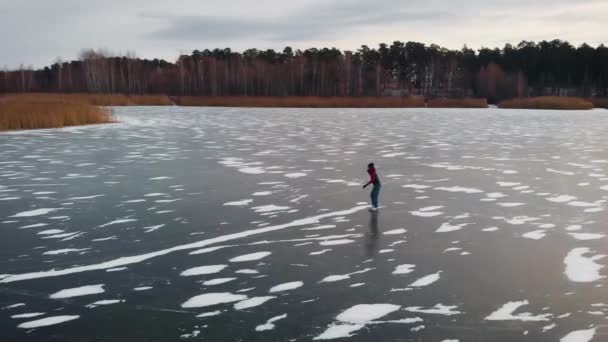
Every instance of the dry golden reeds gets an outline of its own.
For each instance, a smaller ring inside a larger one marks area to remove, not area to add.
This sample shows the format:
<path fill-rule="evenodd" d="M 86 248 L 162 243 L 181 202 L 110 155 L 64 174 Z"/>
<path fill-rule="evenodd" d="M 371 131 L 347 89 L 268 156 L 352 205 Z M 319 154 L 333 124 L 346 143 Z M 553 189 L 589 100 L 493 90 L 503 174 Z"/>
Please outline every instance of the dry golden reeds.
<path fill-rule="evenodd" d="M 608 98 L 602 98 L 594 97 L 594 98 L 587 99 L 594 104 L 593 105 L 597 108 L 603 108 L 608 109 Z"/>
<path fill-rule="evenodd" d="M 167 95 L 144 95 L 110 94 L 74 94 L 69 96 L 84 99 L 91 104 L 101 106 L 161 106 L 170 105 L 173 103 Z"/>
<path fill-rule="evenodd" d="M 113 122 L 110 110 L 92 105 L 81 99 L 70 97 L 64 97 L 56 95 L 23 94 L 0 97 L 0 130 L 36 129 L 41 128 L 55 128 L 59 127 Z"/>
<path fill-rule="evenodd" d="M 574 97 L 543 96 L 543 97 L 524 98 L 508 100 L 500 102 L 498 106 L 501 108 L 518 109 L 542 109 L 565 110 L 586 110 L 594 108 L 594 104 L 591 102 L 582 98 Z"/>
<path fill-rule="evenodd" d="M 488 106 L 487 100 L 484 98 L 464 98 L 462 99 L 432 99 L 427 102 L 427 107 L 432 108 L 487 108 Z"/>
<path fill-rule="evenodd" d="M 418 107 L 425 107 L 424 98 L 395 97 L 326 97 L 304 96 L 287 96 L 283 97 L 279 96 L 250 97 L 244 96 L 182 96 L 176 98 L 177 104 L 183 106 L 210 106 L 233 107 L 282 107 L 305 108 L 395 108 Z"/>

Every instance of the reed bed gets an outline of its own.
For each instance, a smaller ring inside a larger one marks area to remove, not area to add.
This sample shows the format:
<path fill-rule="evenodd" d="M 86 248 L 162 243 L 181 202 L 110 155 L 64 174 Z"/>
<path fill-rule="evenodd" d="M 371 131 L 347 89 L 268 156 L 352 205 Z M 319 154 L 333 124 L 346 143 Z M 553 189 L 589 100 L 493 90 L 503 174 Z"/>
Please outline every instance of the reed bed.
<path fill-rule="evenodd" d="M 176 98 L 176 104 L 183 106 L 209 106 L 232 107 L 284 107 L 307 108 L 400 108 L 425 107 L 425 102 L 423 98 L 403 97 L 324 97 L 302 96 L 288 96 L 282 97 L 278 96 L 258 97 L 236 96 L 182 96 Z"/>
<path fill-rule="evenodd" d="M 427 101 L 427 107 L 432 108 L 488 108 L 488 104 L 486 98 L 465 98 L 461 99 L 432 99 Z"/>
<path fill-rule="evenodd" d="M 594 104 L 593 105 L 597 108 L 603 108 L 608 109 L 608 98 L 602 98 L 594 97 L 594 98 L 587 99 Z"/>
<path fill-rule="evenodd" d="M 503 101 L 498 104 L 499 108 L 520 109 L 541 109 L 564 110 L 586 110 L 593 109 L 594 105 L 592 102 L 582 98 L 576 97 L 567 97 L 546 96 L 542 97 L 538 97 L 514 99 Z"/>
<path fill-rule="evenodd" d="M 111 110 L 93 105 L 81 99 L 71 97 L 53 96 L 42 96 L 30 94 L 24 95 L 6 96 L 0 97 L 0 130 L 38 129 L 43 128 L 55 128 L 69 126 L 107 123 L 114 122 L 112 117 Z"/>

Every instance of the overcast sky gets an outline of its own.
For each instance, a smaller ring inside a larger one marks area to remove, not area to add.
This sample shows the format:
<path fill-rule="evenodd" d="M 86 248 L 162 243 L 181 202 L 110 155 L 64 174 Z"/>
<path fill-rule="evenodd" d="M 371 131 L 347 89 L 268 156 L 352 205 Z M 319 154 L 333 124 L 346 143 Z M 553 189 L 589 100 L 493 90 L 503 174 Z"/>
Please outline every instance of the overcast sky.
<path fill-rule="evenodd" d="M 364 44 L 376 47 L 379 42 L 391 43 L 396 40 L 433 43 L 450 48 L 460 48 L 465 44 L 474 48 L 503 46 L 507 41 L 515 44 L 523 40 L 565 39 L 577 45 L 585 41 L 594 46 L 608 42 L 608 0 L 328 0 L 172 0 L 0 0 L 0 67 L 14 68 L 22 64 L 38 67 L 50 64 L 59 57 L 65 60 L 76 58 L 83 48 L 103 48 L 118 54 L 130 51 L 143 58 L 163 58 L 173 62 L 180 53 L 189 53 L 195 49 L 227 47 L 240 51 L 251 47 L 281 49 L 285 46 L 303 49 L 309 47 L 336 47 L 342 49 L 355 49 Z"/>

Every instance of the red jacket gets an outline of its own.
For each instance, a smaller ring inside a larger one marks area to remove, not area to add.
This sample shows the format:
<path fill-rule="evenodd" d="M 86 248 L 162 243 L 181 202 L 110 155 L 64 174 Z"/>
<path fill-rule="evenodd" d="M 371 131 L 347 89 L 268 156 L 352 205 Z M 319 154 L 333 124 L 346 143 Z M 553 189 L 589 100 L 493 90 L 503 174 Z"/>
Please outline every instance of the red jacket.
<path fill-rule="evenodd" d="M 370 181 L 368 182 L 374 185 L 378 185 L 380 182 L 376 172 L 375 168 L 371 168 L 367 170 L 367 171 L 370 176 Z"/>

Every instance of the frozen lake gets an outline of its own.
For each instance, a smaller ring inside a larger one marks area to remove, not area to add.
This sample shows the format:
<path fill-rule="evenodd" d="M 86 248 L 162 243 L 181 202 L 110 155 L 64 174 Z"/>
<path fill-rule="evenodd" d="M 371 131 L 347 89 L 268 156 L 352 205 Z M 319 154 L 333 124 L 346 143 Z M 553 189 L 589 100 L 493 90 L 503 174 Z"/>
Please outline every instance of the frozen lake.
<path fill-rule="evenodd" d="M 5 341 L 172 341 L 181 339 L 215 341 L 300 341 L 333 339 L 359 341 L 602 341 L 607 339 L 608 295 L 606 275 L 608 182 L 608 111 L 575 112 L 479 110 L 242 109 L 159 107 L 116 108 L 120 124 L 0 134 L 0 340 Z M 374 161 L 383 184 L 378 215 L 367 212 L 369 190 L 360 187 L 367 179 L 366 164 Z"/>

